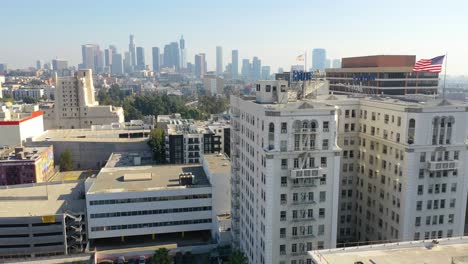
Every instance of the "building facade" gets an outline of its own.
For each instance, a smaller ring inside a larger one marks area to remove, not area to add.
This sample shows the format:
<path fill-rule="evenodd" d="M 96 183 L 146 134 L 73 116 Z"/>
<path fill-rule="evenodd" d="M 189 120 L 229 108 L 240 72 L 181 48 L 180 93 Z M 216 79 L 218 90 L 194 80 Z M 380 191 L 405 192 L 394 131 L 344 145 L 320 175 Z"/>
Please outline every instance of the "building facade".
<path fill-rule="evenodd" d="M 355 241 L 367 242 L 406 241 L 425 239 L 433 239 L 463 235 L 465 218 L 467 184 L 464 176 L 466 172 L 466 144 L 467 118 L 466 105 L 453 103 L 443 100 L 434 100 L 423 103 L 390 99 L 368 98 L 350 98 L 343 96 L 331 96 L 320 99 L 339 108 L 338 123 L 338 143 L 342 150 L 339 221 L 338 239 L 340 243 Z"/>
<path fill-rule="evenodd" d="M 131 161 L 129 165 L 125 163 L 123 156 L 111 156 L 108 165 L 100 171 L 96 178 L 91 178 L 86 181 L 86 195 L 89 239 L 95 239 L 119 237 L 153 235 L 153 239 L 158 239 L 159 234 L 188 234 L 197 232 L 202 236 L 204 232 L 217 241 L 221 236 L 218 227 L 213 227 L 218 215 L 223 215 L 230 211 L 229 180 L 230 165 L 229 160 L 222 155 L 218 156 L 213 155 L 207 156 L 203 166 L 199 165 L 138 166 Z"/>
<path fill-rule="evenodd" d="M 92 70 L 79 70 L 75 76 L 57 78 L 57 85 L 55 93 L 55 103 L 52 109 L 45 110 L 47 113 L 45 123 L 46 129 L 55 128 L 88 128 L 94 125 L 107 125 L 113 123 L 124 123 L 124 118 L 123 109 L 120 107 L 106 106 L 100 106 L 95 99 L 95 93 L 92 75 Z"/>
<path fill-rule="evenodd" d="M 44 133 L 44 124 L 43 111 L 40 111 L 38 105 L 16 105 L 10 106 L 4 105 L 0 107 L 0 146 L 6 146 L 15 147 L 23 144 L 27 138 L 39 136 Z"/>
<path fill-rule="evenodd" d="M 336 144 L 336 112 L 334 107 L 326 104 L 299 100 L 295 101 L 288 101 L 288 81 L 261 81 L 256 84 L 256 98 L 231 97 L 231 149 L 232 171 L 231 175 L 232 191 L 232 225 L 234 245 L 245 253 L 251 263 L 312 263 L 306 252 L 313 249 L 332 248 L 336 246 L 340 152 Z"/>
<path fill-rule="evenodd" d="M 438 73 L 422 72 L 414 72 L 412 70 L 416 60 L 416 56 L 410 55 L 379 55 L 377 56 L 367 56 L 361 57 L 343 58 L 341 68 L 327 69 L 326 74 L 327 78 L 330 82 L 330 90 L 337 94 L 344 94 L 361 93 L 371 95 L 382 95 L 380 94 L 393 95 L 422 94 L 434 95 L 438 93 Z"/>
<path fill-rule="evenodd" d="M 43 184 L 9 186 L 8 188 L 0 188 L 0 197 L 2 204 L 0 211 L 0 263 L 18 263 L 29 259 L 50 257 L 61 255 L 78 254 L 84 252 L 87 245 L 85 210 L 84 187 L 82 182 L 69 182 L 65 183 L 54 182 Z"/>
<path fill-rule="evenodd" d="M 54 163 L 53 146 L 48 147 L 28 148 L 18 147 L 1 150 L 0 155 L 0 185 L 14 185 L 21 184 L 46 182 L 55 175 Z"/>

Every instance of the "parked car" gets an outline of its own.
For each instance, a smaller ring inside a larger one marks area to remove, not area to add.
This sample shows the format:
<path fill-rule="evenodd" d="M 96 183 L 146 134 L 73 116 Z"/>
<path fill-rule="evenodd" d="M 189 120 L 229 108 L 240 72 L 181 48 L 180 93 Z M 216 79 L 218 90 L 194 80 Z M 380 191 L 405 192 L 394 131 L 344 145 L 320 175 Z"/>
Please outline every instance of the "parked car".
<path fill-rule="evenodd" d="M 141 256 L 140 255 L 138 264 L 146 264 L 146 260 L 145 256 Z"/>
<path fill-rule="evenodd" d="M 125 257 L 124 256 L 120 256 L 118 259 L 117 264 L 125 264 Z"/>

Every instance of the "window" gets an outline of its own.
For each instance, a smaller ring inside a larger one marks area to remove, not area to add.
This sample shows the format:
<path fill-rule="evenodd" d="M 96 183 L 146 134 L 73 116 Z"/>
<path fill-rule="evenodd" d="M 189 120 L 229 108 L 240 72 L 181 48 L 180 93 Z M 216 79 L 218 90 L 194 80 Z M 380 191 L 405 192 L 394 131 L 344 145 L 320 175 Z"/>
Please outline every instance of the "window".
<path fill-rule="evenodd" d="M 427 203 L 427 208 L 428 210 L 432 209 L 432 200 L 428 200 Z"/>
<path fill-rule="evenodd" d="M 296 253 L 297 251 L 297 245 L 298 244 L 295 243 L 291 244 L 291 251 L 292 253 Z"/>
<path fill-rule="evenodd" d="M 329 146 L 328 147 L 329 142 L 328 139 L 323 139 L 322 144 L 322 149 L 324 150 L 328 150 Z"/>
<path fill-rule="evenodd" d="M 287 132 L 287 123 L 286 122 L 282 122 L 281 125 L 281 132 L 282 134 L 286 134 Z"/>
<path fill-rule="evenodd" d="M 416 211 L 417 209 L 417 211 L 421 211 L 422 209 L 422 201 L 417 201 Z"/>
<path fill-rule="evenodd" d="M 415 222 L 415 226 L 418 226 L 416 227 L 420 226 L 421 222 L 421 217 L 416 217 Z"/>
<path fill-rule="evenodd" d="M 280 211 L 280 221 L 286 221 L 286 211 Z"/>
<path fill-rule="evenodd" d="M 422 195 L 423 193 L 424 186 L 422 185 L 418 185 L 418 193 L 417 191 L 418 195 Z"/>
<path fill-rule="evenodd" d="M 453 224 L 454 222 L 454 214 L 449 214 L 448 217 L 448 222 L 449 224 Z"/>
<path fill-rule="evenodd" d="M 286 255 L 286 245 L 280 245 L 280 255 Z"/>
<path fill-rule="evenodd" d="M 328 121 L 324 121 L 323 124 L 323 132 L 329 132 L 329 122 Z"/>
<path fill-rule="evenodd" d="M 319 216 L 320 218 L 324 218 L 325 216 L 325 208 L 320 208 L 319 211 Z"/>
<path fill-rule="evenodd" d="M 323 225 L 319 225 L 318 228 L 318 235 L 323 235 L 324 234 L 325 226 Z"/>
<path fill-rule="evenodd" d="M 283 169 L 287 169 L 287 159 L 282 159 L 281 162 L 281 168 Z"/>
<path fill-rule="evenodd" d="M 281 204 L 286 204 L 287 200 L 287 195 L 285 194 L 281 194 L 280 197 Z"/>
<path fill-rule="evenodd" d="M 455 208 L 456 200 L 455 198 L 451 199 L 450 200 L 450 206 L 449 204 L 450 208 Z"/>
<path fill-rule="evenodd" d="M 319 198 L 320 202 L 324 202 L 326 199 L 326 192 L 325 191 L 321 191 L 320 194 L 320 200 Z"/>
<path fill-rule="evenodd" d="M 328 167 L 327 166 L 327 157 L 321 157 L 321 166 L 324 168 Z"/>
<path fill-rule="evenodd" d="M 285 176 L 281 177 L 281 185 L 282 187 L 286 187 L 287 185 L 287 178 L 288 177 Z"/>
<path fill-rule="evenodd" d="M 285 238 L 286 236 L 286 228 L 280 228 L 280 238 Z"/>
<path fill-rule="evenodd" d="M 457 183 L 452 183 L 451 186 L 451 192 L 456 192 L 457 190 Z"/>

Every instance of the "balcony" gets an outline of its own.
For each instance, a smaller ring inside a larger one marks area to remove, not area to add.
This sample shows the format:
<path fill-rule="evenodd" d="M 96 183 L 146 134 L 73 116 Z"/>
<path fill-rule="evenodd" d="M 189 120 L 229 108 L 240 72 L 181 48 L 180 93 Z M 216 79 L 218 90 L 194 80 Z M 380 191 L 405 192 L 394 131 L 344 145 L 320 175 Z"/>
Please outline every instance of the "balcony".
<path fill-rule="evenodd" d="M 311 133 L 316 133 L 317 131 L 317 129 L 315 128 L 297 128 L 293 131 L 295 131 L 295 133 L 300 133 L 304 134 Z"/>
<path fill-rule="evenodd" d="M 319 178 L 320 176 L 320 172 L 321 168 L 319 167 L 316 168 L 300 169 L 295 169 L 291 170 L 290 177 L 294 179 L 313 178 Z"/>
<path fill-rule="evenodd" d="M 309 182 L 299 182 L 295 183 L 294 181 L 291 182 L 290 187 L 293 188 L 304 188 L 317 187 L 317 183 L 316 185 L 315 181 L 316 180 Z"/>
<path fill-rule="evenodd" d="M 307 255 L 307 251 L 301 251 L 297 252 L 291 252 L 290 255 L 292 256 Z"/>
<path fill-rule="evenodd" d="M 299 218 L 294 218 L 289 221 L 294 222 L 298 222 L 309 221 L 313 221 L 317 220 L 313 217 L 301 217 Z"/>
<path fill-rule="evenodd" d="M 290 203 L 293 205 L 302 205 L 307 204 L 305 205 L 311 204 L 309 205 L 313 204 L 317 204 L 316 203 L 314 200 L 310 200 L 304 199 L 305 200 L 301 200 L 293 201 Z"/>
<path fill-rule="evenodd" d="M 289 238 L 294 240 L 297 239 L 315 238 L 315 235 L 313 234 L 307 234 L 303 233 L 305 234 L 293 235 L 292 234 Z"/>
<path fill-rule="evenodd" d="M 454 170 L 458 168 L 458 161 L 454 161 L 429 161 L 427 164 L 427 170 L 432 171 L 452 170 Z"/>

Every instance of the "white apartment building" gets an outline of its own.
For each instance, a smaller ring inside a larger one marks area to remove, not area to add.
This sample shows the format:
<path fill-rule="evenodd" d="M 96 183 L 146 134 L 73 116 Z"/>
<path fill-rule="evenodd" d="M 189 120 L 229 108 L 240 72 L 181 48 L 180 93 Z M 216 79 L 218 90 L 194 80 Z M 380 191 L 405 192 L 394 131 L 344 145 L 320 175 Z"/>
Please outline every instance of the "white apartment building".
<path fill-rule="evenodd" d="M 424 239 L 430 239 L 463 235 L 467 193 L 467 179 L 465 175 L 467 171 L 467 104 L 449 102 L 445 100 L 434 100 L 422 103 L 385 98 L 362 98 L 331 95 L 318 97 L 317 102 L 325 102 L 338 108 L 338 144 L 342 149 L 338 238 L 338 242 L 359 241 L 377 242 L 390 241 L 404 241 Z"/>
<path fill-rule="evenodd" d="M 91 68 L 84 70 L 78 70 L 76 76 L 58 77 L 56 82 L 55 101 L 54 107 L 50 109 L 44 109 L 46 113 L 45 124 L 45 129 L 58 128 L 89 128 L 93 125 L 105 125 L 113 123 L 120 123 L 124 122 L 124 115 L 122 107 L 106 106 L 100 106 L 95 99 L 95 92 L 93 82 Z"/>
<path fill-rule="evenodd" d="M 232 192 L 232 225 L 234 246 L 241 249 L 249 259 L 249 263 L 312 264 L 312 260 L 306 251 L 324 248 L 332 248 L 336 246 L 338 210 L 340 156 L 341 149 L 336 144 L 337 113 L 334 106 L 326 103 L 307 100 L 296 100 L 297 95 L 289 89 L 287 81 L 261 81 L 256 84 L 256 98 L 231 96 L 231 151 L 232 169 L 231 174 Z"/>

